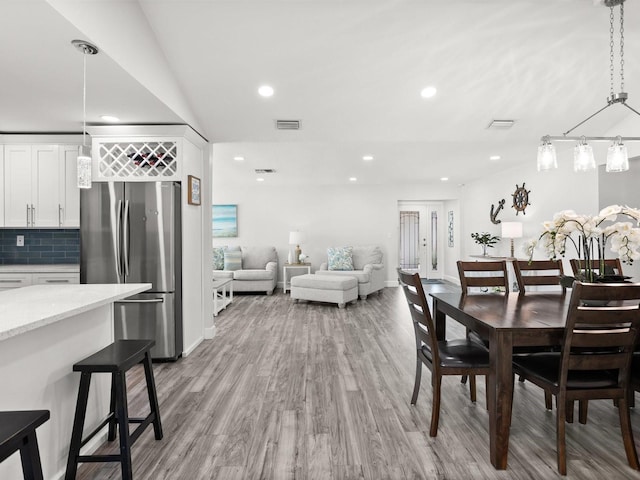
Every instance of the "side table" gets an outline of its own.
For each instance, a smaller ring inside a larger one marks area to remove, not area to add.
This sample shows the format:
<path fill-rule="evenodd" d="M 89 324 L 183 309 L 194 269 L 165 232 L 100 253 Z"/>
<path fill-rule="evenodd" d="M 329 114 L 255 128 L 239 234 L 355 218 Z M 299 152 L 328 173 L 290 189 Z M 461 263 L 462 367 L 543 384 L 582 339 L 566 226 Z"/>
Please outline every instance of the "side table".
<path fill-rule="evenodd" d="M 217 316 L 221 310 L 225 309 L 233 300 L 233 278 L 223 278 L 221 279 L 214 279 L 213 284 L 213 315 Z"/>
<path fill-rule="evenodd" d="M 311 273 L 311 263 L 290 264 L 286 263 L 283 266 L 283 292 L 286 293 L 288 285 L 290 290 L 290 276 L 288 276 L 288 270 L 302 269 L 306 270 L 306 273 L 309 274 Z"/>

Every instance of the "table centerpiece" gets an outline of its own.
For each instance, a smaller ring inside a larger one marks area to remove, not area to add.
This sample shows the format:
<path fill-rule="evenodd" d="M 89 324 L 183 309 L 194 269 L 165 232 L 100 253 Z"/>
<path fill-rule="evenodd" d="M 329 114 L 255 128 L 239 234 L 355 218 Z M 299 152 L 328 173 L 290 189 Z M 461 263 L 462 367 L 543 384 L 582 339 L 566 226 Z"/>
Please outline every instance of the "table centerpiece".
<path fill-rule="evenodd" d="M 576 279 L 587 282 L 608 282 L 623 281 L 627 278 L 620 275 L 613 275 L 605 270 L 604 262 L 606 245 L 610 244 L 610 251 L 617 255 L 623 263 L 631 264 L 640 257 L 640 210 L 626 206 L 611 205 L 601 210 L 598 215 L 580 215 L 572 210 L 566 210 L 556 213 L 551 221 L 544 221 L 542 232 L 537 239 L 530 240 L 524 247 L 531 261 L 536 247 L 542 247 L 549 259 L 554 260 L 565 255 L 567 242 L 573 245 L 576 252 L 581 273 L 576 275 Z M 572 282 L 574 277 L 568 277 Z"/>

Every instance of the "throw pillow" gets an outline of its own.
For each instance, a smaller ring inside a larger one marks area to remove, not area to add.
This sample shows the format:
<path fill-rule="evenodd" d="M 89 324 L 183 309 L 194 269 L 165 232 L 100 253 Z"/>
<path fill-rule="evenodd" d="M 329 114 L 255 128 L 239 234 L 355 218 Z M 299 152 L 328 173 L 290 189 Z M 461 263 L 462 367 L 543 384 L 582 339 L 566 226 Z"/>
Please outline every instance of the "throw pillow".
<path fill-rule="evenodd" d="M 221 247 L 213 247 L 213 270 L 224 270 L 224 254 L 227 247 L 223 246 Z"/>
<path fill-rule="evenodd" d="M 327 249 L 328 259 L 328 270 L 339 271 L 354 271 L 352 254 L 353 252 L 353 247 L 349 246 L 344 247 L 331 247 Z"/>
<path fill-rule="evenodd" d="M 224 251 L 224 270 L 234 271 L 242 269 L 242 255 L 241 251 Z"/>

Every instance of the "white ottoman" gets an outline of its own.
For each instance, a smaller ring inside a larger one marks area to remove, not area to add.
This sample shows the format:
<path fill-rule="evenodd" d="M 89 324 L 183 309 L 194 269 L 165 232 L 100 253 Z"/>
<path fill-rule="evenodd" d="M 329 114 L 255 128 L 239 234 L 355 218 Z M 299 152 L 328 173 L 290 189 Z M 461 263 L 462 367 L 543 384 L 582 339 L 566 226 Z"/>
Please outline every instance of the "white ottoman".
<path fill-rule="evenodd" d="M 295 300 L 306 300 L 333 303 L 337 303 L 340 308 L 344 308 L 347 302 L 356 301 L 358 297 L 358 283 L 355 277 L 325 275 L 305 274 L 296 276 L 291 279 L 291 298 Z"/>

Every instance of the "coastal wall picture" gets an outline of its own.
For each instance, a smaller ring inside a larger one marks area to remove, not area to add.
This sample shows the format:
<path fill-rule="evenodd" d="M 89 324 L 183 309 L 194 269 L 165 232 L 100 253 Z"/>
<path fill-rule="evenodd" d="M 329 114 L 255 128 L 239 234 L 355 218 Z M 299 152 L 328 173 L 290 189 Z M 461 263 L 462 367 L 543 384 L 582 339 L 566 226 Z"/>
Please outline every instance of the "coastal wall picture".
<path fill-rule="evenodd" d="M 212 205 L 212 236 L 216 238 L 238 237 L 237 214 L 237 205 Z"/>

